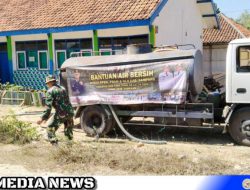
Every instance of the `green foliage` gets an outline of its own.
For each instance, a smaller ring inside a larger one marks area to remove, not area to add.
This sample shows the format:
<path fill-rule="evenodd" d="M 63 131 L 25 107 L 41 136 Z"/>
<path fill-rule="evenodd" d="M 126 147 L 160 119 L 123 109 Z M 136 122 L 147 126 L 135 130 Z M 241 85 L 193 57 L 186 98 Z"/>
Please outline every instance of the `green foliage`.
<path fill-rule="evenodd" d="M 241 24 L 247 28 L 250 29 L 250 14 L 246 9 L 246 11 L 242 13 L 238 19 L 235 21 Z"/>
<path fill-rule="evenodd" d="M 24 89 L 24 87 L 13 84 L 8 83 L 4 84 L 1 84 L 0 82 L 0 90 L 5 90 L 16 91 L 20 91 Z"/>
<path fill-rule="evenodd" d="M 39 140 L 40 135 L 38 133 L 36 129 L 37 128 L 31 127 L 31 124 L 26 122 L 20 121 L 14 116 L 7 116 L 0 120 L 0 142 L 3 143 L 13 143 L 22 144 L 29 143 L 33 140 Z"/>

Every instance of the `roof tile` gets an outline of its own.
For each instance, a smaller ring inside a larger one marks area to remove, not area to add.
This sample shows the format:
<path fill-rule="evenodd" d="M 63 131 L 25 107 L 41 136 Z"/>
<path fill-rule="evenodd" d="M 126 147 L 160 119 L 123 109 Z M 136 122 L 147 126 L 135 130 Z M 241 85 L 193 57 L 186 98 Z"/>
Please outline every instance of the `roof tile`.
<path fill-rule="evenodd" d="M 143 20 L 148 19 L 161 1 L 162 0 L 0 0 L 0 31 L 8 31 L 19 30 L 36 29 L 57 27 L 74 26 L 82 25 L 125 21 L 132 20 Z"/>
<path fill-rule="evenodd" d="M 231 19 L 227 18 L 225 15 L 221 14 L 219 16 L 219 20 L 221 27 L 221 29 L 220 30 L 216 29 L 204 29 L 203 32 L 203 42 L 205 45 L 208 44 L 221 44 L 226 43 L 226 44 L 235 39 L 243 38 L 247 37 L 246 38 L 250 37 L 250 30 L 247 29 L 243 26 L 237 23 Z"/>

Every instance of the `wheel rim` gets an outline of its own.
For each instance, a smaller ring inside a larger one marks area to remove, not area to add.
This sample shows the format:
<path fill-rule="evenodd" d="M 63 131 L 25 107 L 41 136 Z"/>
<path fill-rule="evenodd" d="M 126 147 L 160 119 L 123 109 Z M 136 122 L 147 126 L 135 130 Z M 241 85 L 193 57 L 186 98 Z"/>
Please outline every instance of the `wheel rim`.
<path fill-rule="evenodd" d="M 241 127 L 241 132 L 247 136 L 250 137 L 250 120 L 245 120 L 247 121 L 243 121 Z"/>
<path fill-rule="evenodd" d="M 96 129 L 101 127 L 102 123 L 102 119 L 99 114 L 94 114 L 90 117 L 89 118 L 86 123 L 87 123 L 88 126 L 95 129 L 96 127 Z"/>

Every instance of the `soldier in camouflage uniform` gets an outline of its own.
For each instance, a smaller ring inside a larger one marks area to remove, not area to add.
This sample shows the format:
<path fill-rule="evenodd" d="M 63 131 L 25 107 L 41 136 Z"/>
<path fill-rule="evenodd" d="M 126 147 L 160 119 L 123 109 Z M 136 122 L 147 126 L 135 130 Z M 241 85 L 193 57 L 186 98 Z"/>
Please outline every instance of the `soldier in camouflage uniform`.
<path fill-rule="evenodd" d="M 46 106 L 46 109 L 41 117 L 41 119 L 37 122 L 39 125 L 43 122 L 48 120 L 50 116 L 52 108 L 52 106 L 55 110 L 55 114 L 53 114 L 52 118 L 49 123 L 48 126 L 47 133 L 48 131 L 48 137 L 49 141 L 53 144 L 58 142 L 58 140 L 56 137 L 55 133 L 61 124 L 64 123 L 64 132 L 65 136 L 67 136 L 69 140 L 73 140 L 73 119 L 74 111 L 70 102 L 66 91 L 64 87 L 61 86 L 56 83 L 56 79 L 52 76 L 48 76 L 47 78 L 46 76 L 46 83 L 48 87 L 48 90 L 46 94 L 46 98 L 45 102 Z"/>

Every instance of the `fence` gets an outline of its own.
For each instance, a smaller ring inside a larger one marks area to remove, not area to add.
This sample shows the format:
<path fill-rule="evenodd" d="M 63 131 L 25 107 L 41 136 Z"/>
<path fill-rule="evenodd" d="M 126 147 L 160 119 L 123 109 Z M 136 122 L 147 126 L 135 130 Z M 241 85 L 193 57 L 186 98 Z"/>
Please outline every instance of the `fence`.
<path fill-rule="evenodd" d="M 1 104 L 10 105 L 28 105 L 39 106 L 43 106 L 44 104 L 44 102 L 45 92 L 39 91 L 33 91 L 35 92 L 27 91 L 13 91 L 3 90 L 5 91 L 0 91 L 0 102 Z"/>

